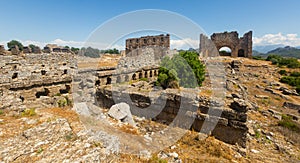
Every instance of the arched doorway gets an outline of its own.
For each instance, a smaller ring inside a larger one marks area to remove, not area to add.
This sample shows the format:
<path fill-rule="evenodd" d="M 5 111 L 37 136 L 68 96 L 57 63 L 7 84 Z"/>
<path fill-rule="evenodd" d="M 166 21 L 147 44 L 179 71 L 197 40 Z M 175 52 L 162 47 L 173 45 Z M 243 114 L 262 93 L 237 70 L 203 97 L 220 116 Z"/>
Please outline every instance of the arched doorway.
<path fill-rule="evenodd" d="M 245 53 L 243 49 L 239 49 L 238 52 L 238 57 L 245 57 Z"/>
<path fill-rule="evenodd" d="M 136 74 L 133 74 L 132 76 L 132 80 L 136 80 Z"/>
<path fill-rule="evenodd" d="M 228 46 L 224 46 L 220 48 L 219 51 L 220 56 L 231 56 L 232 52 L 231 48 L 227 47 Z"/>

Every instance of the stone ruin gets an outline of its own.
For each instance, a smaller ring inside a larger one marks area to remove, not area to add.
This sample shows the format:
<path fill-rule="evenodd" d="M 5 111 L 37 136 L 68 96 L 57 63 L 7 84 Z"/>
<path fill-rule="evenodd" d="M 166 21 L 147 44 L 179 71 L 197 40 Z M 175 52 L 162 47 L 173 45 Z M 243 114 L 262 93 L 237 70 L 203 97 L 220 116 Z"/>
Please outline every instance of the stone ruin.
<path fill-rule="evenodd" d="M 52 54 L 43 53 L 38 55 L 30 53 L 23 55 L 0 55 L 0 109 L 18 113 L 25 109 L 34 108 L 45 108 L 55 106 L 57 100 L 64 96 L 70 96 L 70 92 L 72 84 L 72 76 L 71 72 L 77 67 L 73 53 L 50 53 Z M 26 52 L 30 52 L 28 48 Z M 14 49 L 18 49 L 15 46 Z"/>
<path fill-rule="evenodd" d="M 138 38 L 131 38 L 126 40 L 126 56 L 136 56 L 141 54 L 142 52 L 141 53 L 138 49 L 144 48 L 147 47 L 159 47 L 159 48 L 161 52 L 159 53 L 163 53 L 165 51 L 161 51 L 162 48 L 166 50 L 169 50 L 170 46 L 170 36 L 169 34 L 165 35 L 161 34 L 162 35 L 152 36 L 145 36 Z"/>
<path fill-rule="evenodd" d="M 0 45 L 0 55 L 5 55 L 6 53 L 6 51 L 3 45 Z"/>
<path fill-rule="evenodd" d="M 12 47 L 11 50 L 11 54 L 14 55 L 19 55 L 20 53 L 19 47 L 16 45 Z"/>
<path fill-rule="evenodd" d="M 62 53 L 60 52 L 65 53 L 69 53 L 73 52 L 68 48 L 62 47 L 63 46 L 58 46 L 55 44 L 49 44 L 45 46 L 43 51 L 46 53 L 56 52 L 57 53 Z"/>
<path fill-rule="evenodd" d="M 231 49 L 231 53 L 230 56 L 233 57 L 244 57 L 251 58 L 252 56 L 252 31 L 245 33 L 243 37 L 239 38 L 239 34 L 235 31 L 232 32 L 216 33 L 215 33 L 211 35 L 210 39 L 206 36 L 203 34 L 200 35 L 200 52 L 202 57 L 207 57 L 223 55 L 221 52 L 219 55 L 219 50 L 223 47 L 227 47 Z"/>
<path fill-rule="evenodd" d="M 87 101 L 91 99 L 99 106 L 106 108 L 112 106 L 115 102 L 112 96 L 113 92 L 118 95 L 119 100 L 122 100 L 122 91 L 109 89 L 108 85 L 146 78 L 150 79 L 156 77 L 158 74 L 159 65 L 157 61 L 162 55 L 156 53 L 156 48 L 150 48 L 146 47 L 160 47 L 163 49 L 169 49 L 170 44 L 169 35 L 161 35 L 157 36 L 150 36 L 126 40 L 126 56 L 121 59 L 118 67 L 104 67 L 93 70 L 79 70 L 75 78 L 71 72 L 77 68 L 74 54 L 63 48 L 52 45 L 45 46 L 44 50 L 25 48 L 26 55 L 22 56 L 18 55 L 0 55 L 0 103 L 0 109 L 9 109 L 10 111 L 19 112 L 27 108 L 53 107 L 62 95 L 71 98 L 71 91 L 76 87 L 83 92 L 72 92 L 75 101 Z M 225 142 L 232 144 L 238 144 L 244 147 L 246 146 L 246 134 L 248 130 L 246 125 L 247 117 L 247 113 L 246 105 L 241 106 L 245 110 L 222 109 L 221 104 L 215 101 L 202 97 L 195 99 L 188 96 L 184 96 L 173 90 L 169 90 L 166 94 L 159 98 L 167 99 L 167 103 L 161 112 L 152 120 L 165 121 L 167 124 L 172 122 L 178 113 L 181 99 L 185 99 L 189 103 L 195 103 L 192 111 L 188 108 L 181 110 L 187 113 L 186 115 L 195 117 L 195 121 L 191 127 L 197 131 L 200 131 L 205 119 L 209 119 L 211 122 L 218 121 L 216 128 L 212 131 L 212 135 Z M 252 32 L 240 39 L 232 41 L 231 39 L 238 38 L 237 33 L 216 34 L 211 37 L 214 42 L 219 43 L 217 47 L 225 45 L 233 49 L 232 56 L 237 55 L 236 50 L 243 48 L 245 52 L 245 57 L 249 57 L 249 48 L 249 41 Z M 128 105 L 144 108 L 150 104 L 154 94 L 150 95 L 142 92 L 128 92 L 134 103 Z M 209 114 L 208 111 L 210 106 L 217 110 L 222 110 L 222 114 L 219 118 Z M 205 51 L 204 46 L 208 44 L 208 39 L 200 44 L 201 50 Z M 37 52 L 42 53 L 38 56 L 30 53 Z M 221 44 L 221 40 L 227 40 L 227 43 Z M 5 49 L 0 47 L 0 54 Z M 206 37 L 201 36 L 201 41 Z M 232 44 L 227 44 L 229 39 Z M 241 105 L 237 101 L 235 105 Z M 85 99 L 77 99 L 75 98 L 87 98 Z M 86 95 L 84 96 L 80 95 L 81 93 Z M 138 113 L 132 113 L 138 116 Z"/>

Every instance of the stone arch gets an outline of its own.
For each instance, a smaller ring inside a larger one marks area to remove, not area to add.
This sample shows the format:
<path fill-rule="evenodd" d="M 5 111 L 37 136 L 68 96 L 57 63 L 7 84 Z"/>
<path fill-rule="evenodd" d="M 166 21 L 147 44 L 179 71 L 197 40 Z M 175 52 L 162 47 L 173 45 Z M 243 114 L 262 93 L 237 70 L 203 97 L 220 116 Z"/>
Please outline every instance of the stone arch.
<path fill-rule="evenodd" d="M 136 80 L 136 75 L 135 72 L 132 76 L 132 80 Z"/>
<path fill-rule="evenodd" d="M 148 71 L 145 71 L 144 74 L 144 78 L 148 78 Z"/>
<path fill-rule="evenodd" d="M 154 77 L 153 76 L 153 72 L 154 71 L 150 70 L 149 75 L 150 78 Z"/>
<path fill-rule="evenodd" d="M 139 79 L 143 78 L 142 72 L 139 72 Z"/>
<path fill-rule="evenodd" d="M 222 56 L 231 56 L 232 54 L 232 48 L 231 48 L 228 46 L 223 46 L 219 48 L 218 47 L 219 55 Z"/>
<path fill-rule="evenodd" d="M 232 32 L 214 33 L 213 33 L 210 38 L 210 39 L 206 36 L 203 34 L 200 35 L 200 53 L 205 57 L 210 57 L 217 56 L 214 54 L 218 53 L 214 50 L 218 50 L 222 47 L 226 46 L 230 48 L 231 50 L 231 56 L 234 57 L 242 56 L 251 58 L 252 56 L 252 31 L 250 31 L 244 34 L 243 37 L 239 37 L 239 34 L 235 31 Z M 239 50 L 244 50 L 242 51 Z"/>

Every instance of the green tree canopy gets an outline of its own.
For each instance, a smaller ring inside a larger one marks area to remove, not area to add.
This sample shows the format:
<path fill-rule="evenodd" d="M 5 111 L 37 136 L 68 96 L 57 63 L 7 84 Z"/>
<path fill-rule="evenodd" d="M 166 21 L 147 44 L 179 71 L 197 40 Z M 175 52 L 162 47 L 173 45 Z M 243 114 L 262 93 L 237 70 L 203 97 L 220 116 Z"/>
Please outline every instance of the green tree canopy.
<path fill-rule="evenodd" d="M 18 49 L 22 51 L 23 50 L 23 46 L 22 43 L 16 40 L 13 40 L 9 42 L 8 41 L 7 45 L 9 49 L 10 49 L 16 45 L 20 48 Z"/>
<path fill-rule="evenodd" d="M 156 84 L 163 87 L 164 89 L 177 87 L 175 83 L 177 82 L 180 86 L 188 88 L 193 88 L 199 86 L 201 86 L 203 81 L 204 81 L 205 75 L 205 67 L 200 61 L 198 58 L 198 54 L 196 52 L 190 51 L 181 51 L 180 53 L 175 55 L 171 58 L 167 57 L 163 58 L 159 72 L 158 79 Z"/>

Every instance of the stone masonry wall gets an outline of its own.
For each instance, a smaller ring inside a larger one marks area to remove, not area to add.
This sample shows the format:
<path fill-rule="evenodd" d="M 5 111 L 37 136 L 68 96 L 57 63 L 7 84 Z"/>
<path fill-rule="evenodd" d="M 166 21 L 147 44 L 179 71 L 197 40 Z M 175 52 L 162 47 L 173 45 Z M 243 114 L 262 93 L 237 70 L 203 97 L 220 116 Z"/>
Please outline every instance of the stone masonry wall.
<path fill-rule="evenodd" d="M 246 110 L 235 110 L 228 107 L 222 108 L 220 102 L 212 100 L 205 97 L 200 97 L 194 98 L 189 96 L 189 94 L 183 95 L 176 90 L 169 89 L 163 94 L 159 91 L 150 94 L 144 92 L 128 90 L 112 90 L 109 88 L 101 87 L 96 90 L 96 104 L 104 108 L 109 108 L 116 103 L 123 102 L 128 103 L 131 107 L 132 114 L 138 116 L 144 116 L 145 118 L 151 118 L 156 121 L 168 124 L 172 123 L 176 124 L 176 126 L 185 128 L 184 124 L 188 121 L 184 118 L 178 118 L 176 117 L 180 110 L 181 114 L 195 118 L 194 122 L 192 124 L 191 129 L 198 131 L 204 131 L 210 129 L 202 126 L 205 120 L 209 123 L 213 124 L 217 120 L 217 124 L 210 134 L 221 140 L 230 144 L 238 144 L 244 147 L 246 147 L 247 136 L 246 136 L 248 129 L 246 125 L 247 117 Z M 162 110 L 158 110 L 163 106 L 159 102 L 156 104 L 150 99 L 158 99 L 155 101 L 166 100 L 166 102 Z M 218 110 L 222 109 L 222 113 L 220 117 L 217 117 L 207 111 L 211 108 L 210 112 L 214 113 Z M 154 114 L 152 113 L 158 113 L 156 117 L 146 117 L 145 116 Z M 129 102 L 125 95 L 129 95 L 132 102 Z M 185 107 L 180 108 L 180 104 Z M 156 96 L 160 93 L 160 97 Z M 139 109 L 132 109 L 137 107 Z M 140 115 L 142 111 L 143 115 Z"/>
<path fill-rule="evenodd" d="M 137 49 L 148 47 L 162 47 L 167 49 L 167 51 L 170 47 L 170 36 L 169 34 L 165 35 L 161 34 L 163 35 L 151 36 L 145 36 L 138 38 L 130 38 L 126 40 L 126 56 L 136 56 L 140 54 L 138 50 L 137 52 Z"/>
<path fill-rule="evenodd" d="M 244 57 L 251 58 L 252 56 L 252 31 L 245 33 L 243 37 L 239 38 L 239 34 L 235 31 L 231 32 L 217 33 L 213 33 L 210 38 L 210 39 L 206 36 L 202 34 L 200 36 L 200 53 L 202 53 L 202 57 L 207 57 L 216 56 L 219 52 L 220 48 L 225 47 L 229 47 L 231 50 L 231 56 L 234 57 Z"/>
<path fill-rule="evenodd" d="M 56 100 L 60 98 L 56 96 L 64 95 L 68 96 L 72 86 L 72 70 L 76 68 L 77 65 L 75 61 L 73 53 L 57 53 L 54 52 L 50 53 L 36 54 L 10 55 L 0 55 L 0 109 L 10 111 L 14 111 L 19 112 L 27 108 L 35 108 L 48 107 L 54 105 Z"/>

